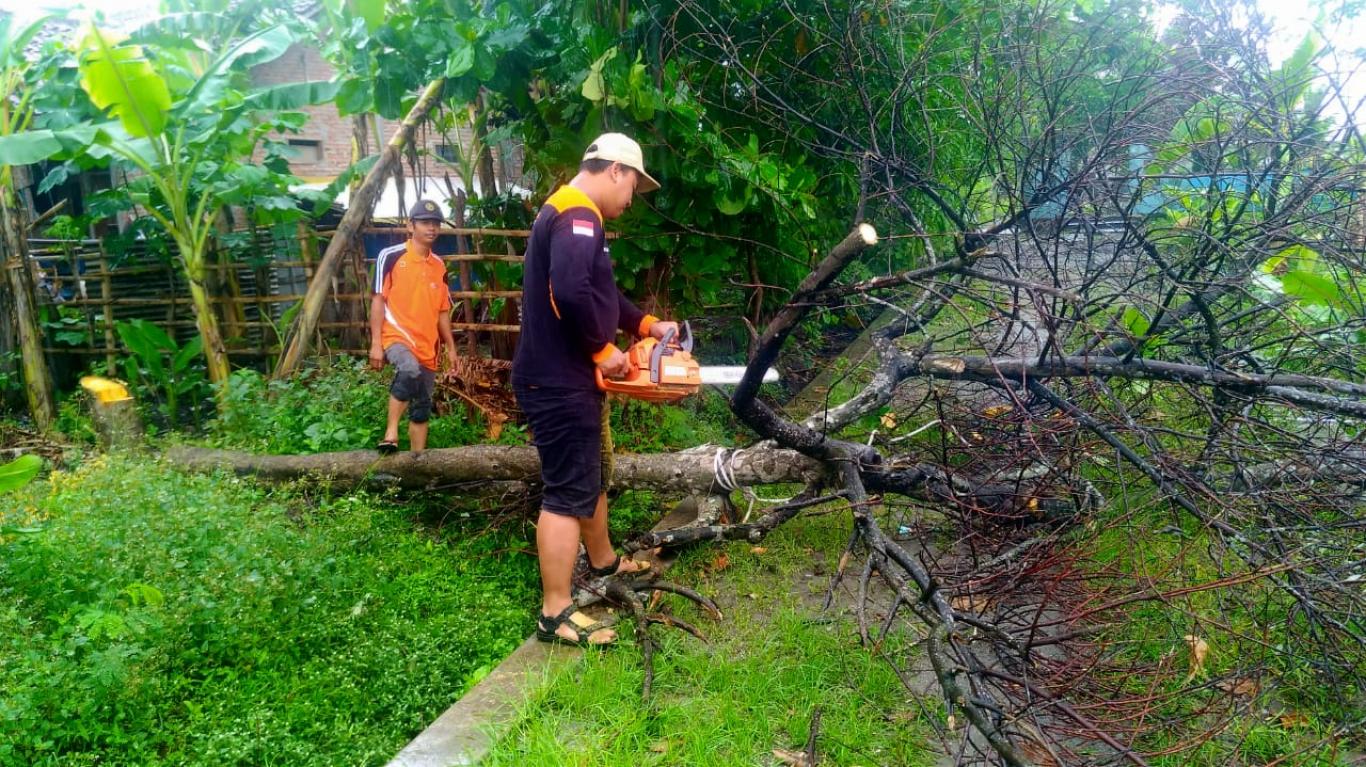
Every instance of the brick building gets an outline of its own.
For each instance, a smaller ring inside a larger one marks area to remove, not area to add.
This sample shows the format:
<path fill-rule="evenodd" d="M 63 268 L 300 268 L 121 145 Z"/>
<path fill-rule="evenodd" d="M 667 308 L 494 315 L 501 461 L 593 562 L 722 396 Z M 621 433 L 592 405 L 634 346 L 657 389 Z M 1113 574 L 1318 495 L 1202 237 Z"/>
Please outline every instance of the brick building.
<path fill-rule="evenodd" d="M 325 104 L 303 108 L 310 118 L 298 134 L 273 137 L 287 142 L 295 150 L 290 169 L 307 184 L 319 188 L 331 182 L 351 164 L 356 116 L 340 116 L 334 104 Z M 460 126 L 447 135 L 423 125 L 415 142 L 421 151 L 424 178 L 405 178 L 405 199 L 409 202 L 423 196 L 445 201 L 451 195 L 446 180 L 455 188 L 463 188 L 456 160 L 472 146 L 472 135 L 468 127 Z M 252 69 L 252 80 L 261 86 L 331 79 L 335 73 L 313 45 L 295 44 L 282 57 Z M 495 173 L 501 190 L 520 181 L 520 148 L 504 146 L 494 150 Z M 371 131 L 377 130 L 381 139 L 368 138 L 368 153 L 376 153 L 389 141 L 398 129 L 400 121 L 367 115 Z M 376 207 L 375 216 L 381 218 L 399 216 L 397 189 L 391 180 Z M 413 170 L 404 163 L 404 174 L 411 174 Z M 478 180 L 473 179 L 474 191 L 478 191 Z M 345 205 L 345 193 L 338 200 Z"/>

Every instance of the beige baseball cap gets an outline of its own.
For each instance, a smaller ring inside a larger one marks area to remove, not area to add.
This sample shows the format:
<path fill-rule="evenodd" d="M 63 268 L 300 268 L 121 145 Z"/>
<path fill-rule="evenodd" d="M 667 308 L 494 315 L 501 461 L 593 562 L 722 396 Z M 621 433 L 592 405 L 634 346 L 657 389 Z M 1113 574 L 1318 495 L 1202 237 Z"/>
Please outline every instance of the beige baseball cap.
<path fill-rule="evenodd" d="M 610 132 L 599 136 L 590 144 L 583 156 L 583 160 L 601 159 L 620 163 L 637 171 L 641 177 L 636 190 L 638 194 L 660 189 L 660 184 L 645 171 L 641 146 L 635 141 L 622 133 Z"/>

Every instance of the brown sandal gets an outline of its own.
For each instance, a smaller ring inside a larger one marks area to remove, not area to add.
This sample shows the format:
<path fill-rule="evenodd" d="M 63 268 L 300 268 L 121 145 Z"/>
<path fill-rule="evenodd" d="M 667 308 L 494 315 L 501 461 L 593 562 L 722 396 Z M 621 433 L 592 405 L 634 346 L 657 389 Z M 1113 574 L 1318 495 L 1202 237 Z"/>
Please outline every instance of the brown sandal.
<path fill-rule="evenodd" d="M 542 642 L 579 647 L 601 647 L 617 643 L 615 638 L 604 642 L 593 642 L 589 639 L 595 632 L 612 627 L 598 621 L 594 621 L 587 615 L 578 611 L 576 605 L 571 604 L 554 617 L 539 614 L 535 634 L 538 640 Z M 563 625 L 567 625 L 576 633 L 576 639 L 570 639 L 558 634 L 557 629 Z"/>
<path fill-rule="evenodd" d="M 611 563 L 602 567 L 593 567 L 588 559 L 588 571 L 591 576 L 595 578 L 601 578 L 616 575 L 618 570 L 622 563 L 623 557 L 616 555 Z M 651 563 L 647 560 L 635 560 L 630 560 L 640 566 L 638 569 L 621 574 L 624 575 L 633 575 L 642 574 L 651 570 Z"/>

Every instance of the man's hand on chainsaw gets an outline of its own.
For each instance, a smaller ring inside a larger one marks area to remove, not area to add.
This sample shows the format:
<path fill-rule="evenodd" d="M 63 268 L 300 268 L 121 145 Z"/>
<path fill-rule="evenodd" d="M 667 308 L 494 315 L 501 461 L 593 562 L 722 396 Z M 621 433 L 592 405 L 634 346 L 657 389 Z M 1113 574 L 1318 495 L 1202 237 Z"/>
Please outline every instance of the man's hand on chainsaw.
<path fill-rule="evenodd" d="M 631 374 L 632 368 L 629 357 L 618 348 L 613 347 L 611 355 L 597 365 L 604 378 L 625 378 Z"/>
<path fill-rule="evenodd" d="M 679 326 L 677 322 L 671 321 L 655 321 L 650 328 L 650 335 L 657 340 L 663 340 L 670 330 L 672 330 L 676 341 L 678 337 L 677 334 L 679 330 Z"/>

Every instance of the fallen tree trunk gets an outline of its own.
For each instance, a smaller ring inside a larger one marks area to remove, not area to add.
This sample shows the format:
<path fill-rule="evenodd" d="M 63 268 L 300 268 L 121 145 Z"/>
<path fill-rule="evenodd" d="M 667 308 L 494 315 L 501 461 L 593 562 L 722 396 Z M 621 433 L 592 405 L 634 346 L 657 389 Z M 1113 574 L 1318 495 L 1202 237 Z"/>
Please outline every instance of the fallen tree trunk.
<path fill-rule="evenodd" d="M 365 450 L 308 455 L 269 455 L 191 447 L 172 447 L 165 455 L 172 464 L 186 470 L 206 472 L 225 470 L 266 480 L 326 479 L 341 485 L 397 486 L 406 489 L 431 489 L 464 483 L 499 481 L 538 482 L 541 468 L 534 447 L 475 446 L 428 450 L 419 457 L 407 452 L 382 458 L 373 451 Z M 698 448 L 678 453 L 616 455 L 612 485 L 623 488 L 675 491 L 688 494 L 717 492 L 716 477 L 717 448 Z M 724 451 L 726 479 L 739 486 L 791 483 L 806 484 L 819 479 L 824 472 L 820 463 L 791 449 L 757 448 L 749 450 Z"/>

